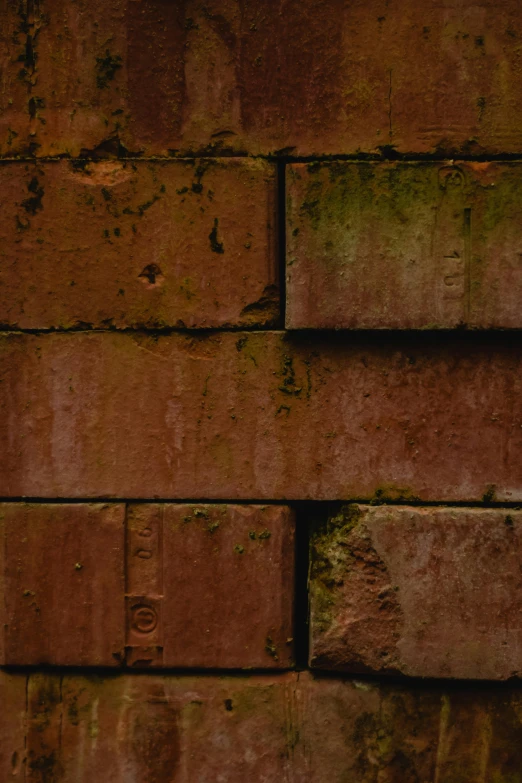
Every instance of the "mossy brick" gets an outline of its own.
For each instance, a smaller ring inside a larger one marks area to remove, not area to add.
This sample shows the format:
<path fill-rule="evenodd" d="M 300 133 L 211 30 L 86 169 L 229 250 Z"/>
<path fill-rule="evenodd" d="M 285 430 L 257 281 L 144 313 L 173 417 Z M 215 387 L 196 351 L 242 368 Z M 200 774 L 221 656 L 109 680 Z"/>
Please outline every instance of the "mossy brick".
<path fill-rule="evenodd" d="M 508 508 L 369 506 L 353 504 L 343 507 L 329 518 L 315 519 L 311 536 L 310 607 L 310 662 L 313 668 L 434 678 L 505 680 L 522 676 L 520 605 L 522 601 L 521 552 L 522 512 Z"/>
<path fill-rule="evenodd" d="M 10 719 L 8 732 L 2 732 L 2 757 L 7 760 L 6 781 L 26 768 L 26 779 L 34 783 L 50 780 L 57 783 L 79 783 L 106 778 L 119 783 L 130 780 L 184 783 L 199 781 L 291 780 L 300 783 L 375 783 L 379 781 L 443 781 L 447 783 L 475 783 L 480 779 L 502 783 L 522 782 L 522 692 L 519 686 L 477 685 L 472 688 L 419 681 L 412 685 L 384 684 L 376 681 L 313 677 L 308 672 L 242 676 L 126 674 L 112 677 L 63 673 L 1 674 L 2 714 Z"/>
<path fill-rule="evenodd" d="M 289 166 L 287 173 L 287 296 L 286 326 L 290 328 L 321 328 L 380 329 L 521 328 L 521 321 L 522 278 L 520 262 L 522 166 L 518 163 L 473 163 L 469 162 L 435 163 L 358 163 L 337 161 Z"/>
<path fill-rule="evenodd" d="M 3 591 L 1 614 L 2 618 L 3 654 L 1 663 L 5 665 L 29 665 L 120 666 L 124 655 L 124 505 L 77 504 L 1 503 L 0 508 L 0 537 Z"/>
<path fill-rule="evenodd" d="M 266 506 L 223 504 L 147 504 L 130 504 L 127 515 L 127 665 L 131 667 L 160 666 L 181 668 L 268 669 L 287 668 L 293 664 L 294 547 L 294 518 L 289 508 L 273 505 Z"/>
<path fill-rule="evenodd" d="M 3 1 L 0 8 L 3 51 L 0 126 L 0 155 L 89 156 L 261 153 L 281 153 L 303 155 L 393 151 L 446 155 L 520 152 L 522 137 L 522 89 L 519 76 L 519 51 L 522 32 L 518 0 L 483 0 L 446 6 L 432 0 L 420 4 L 410 0 L 365 2 L 276 0 L 268 13 L 262 0 L 193 0 L 184 4 L 152 0 L 111 0 L 107 2 L 48 0 L 30 4 Z"/>
<path fill-rule="evenodd" d="M 449 501 L 519 501 L 522 497 L 522 467 L 516 456 L 522 446 L 522 352 L 517 342 L 507 342 L 500 332 L 480 341 L 469 335 L 394 335 L 376 343 L 371 335 L 357 334 L 348 342 L 340 335 L 237 332 L 153 334 L 83 332 L 36 335 L 4 332 L 0 340 L 0 430 L 4 447 L 0 478 L 2 497 L 75 498 L 195 498 L 211 500 L 357 499 Z"/>
<path fill-rule="evenodd" d="M 218 161 L 205 159 L 146 162 L 103 161 L 91 162 L 56 161 L 38 164 L 9 162 L 0 168 L 0 323 L 21 329 L 214 327 L 276 324 L 279 316 L 278 276 L 276 253 L 276 166 L 261 161 L 230 159 Z"/>

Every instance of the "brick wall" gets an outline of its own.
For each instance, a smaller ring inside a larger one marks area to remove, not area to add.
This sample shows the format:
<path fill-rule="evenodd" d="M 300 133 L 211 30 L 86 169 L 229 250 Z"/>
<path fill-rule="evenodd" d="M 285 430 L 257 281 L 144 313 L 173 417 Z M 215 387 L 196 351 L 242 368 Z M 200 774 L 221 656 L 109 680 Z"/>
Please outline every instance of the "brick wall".
<path fill-rule="evenodd" d="M 517 1 L 358 0 L 0 0 L 0 752 L 0 783 L 237 783 L 522 783 L 522 347 L 522 13 Z"/>

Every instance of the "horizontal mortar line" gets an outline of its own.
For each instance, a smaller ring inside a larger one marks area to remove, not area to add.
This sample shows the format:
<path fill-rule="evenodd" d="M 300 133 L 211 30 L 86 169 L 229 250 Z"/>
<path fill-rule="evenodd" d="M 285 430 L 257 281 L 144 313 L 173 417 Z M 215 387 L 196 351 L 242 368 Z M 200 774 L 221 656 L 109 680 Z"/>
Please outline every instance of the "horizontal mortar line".
<path fill-rule="evenodd" d="M 493 509 L 497 508 L 522 509 L 522 499 L 518 501 L 470 500 L 471 501 L 457 500 L 424 501 L 417 499 L 385 499 L 376 501 L 372 495 L 366 498 L 323 499 L 291 498 L 270 499 L 256 498 L 209 498 L 129 497 L 95 496 L 89 497 L 43 497 L 28 496 L 4 497 L 0 496 L 0 503 L 27 504 L 33 503 L 52 504 L 136 504 L 217 505 L 243 505 L 278 506 L 283 505 L 293 507 L 297 511 L 320 509 L 319 507 L 335 507 L 348 504 L 370 505 L 376 507 L 391 506 L 405 506 L 439 508 L 457 507 L 462 508 Z"/>
<path fill-rule="evenodd" d="M 440 153 L 403 153 L 392 150 L 386 150 L 381 153 L 336 153 L 301 155 L 293 155 L 272 153 L 262 154 L 254 154 L 243 152 L 215 155 L 207 153 L 181 153 L 177 155 L 154 155 L 142 156 L 138 155 L 118 156 L 73 156 L 65 155 L 36 157 L 32 156 L 17 156 L 0 158 L 0 164 L 23 163 L 41 164 L 64 161 L 84 163 L 113 161 L 126 162 L 163 162 L 188 161 L 200 159 L 223 161 L 234 159 L 258 160 L 285 164 L 341 161 L 352 162 L 431 162 L 435 163 L 460 161 L 471 162 L 522 162 L 522 152 L 469 154 L 456 151 Z"/>
<path fill-rule="evenodd" d="M 154 328 L 140 327 L 106 328 L 82 326 L 64 329 L 52 327 L 46 328 L 15 328 L 5 324 L 0 324 L 0 336 L 13 335 L 57 335 L 80 334 L 113 334 L 155 336 L 181 335 L 207 337 L 217 334 L 274 334 L 299 339 L 299 336 L 339 340 L 348 337 L 355 341 L 368 338 L 379 339 L 383 345 L 387 340 L 394 341 L 410 337 L 417 339 L 425 337 L 431 339 L 468 339 L 480 341 L 489 336 L 496 340 L 502 336 L 522 336 L 522 327 L 484 328 L 475 327 L 400 329 L 368 329 L 307 327 L 290 329 L 276 324 L 269 326 L 169 327 Z"/>
<path fill-rule="evenodd" d="M 187 679 L 195 677 L 246 679 L 257 677 L 269 679 L 286 678 L 290 673 L 298 676 L 304 672 L 313 675 L 314 679 L 328 681 L 335 680 L 358 683 L 362 682 L 378 687 L 393 687 L 442 691 L 447 690 L 477 691 L 477 687 L 483 691 L 498 690 L 522 691 L 522 679 L 515 677 L 504 680 L 480 679 L 461 679 L 427 678 L 404 675 L 388 675 L 380 673 L 359 673 L 316 669 L 309 667 L 298 667 L 291 669 L 271 669 L 177 668 L 157 667 L 138 669 L 139 668 L 78 666 L 52 666 L 47 664 L 38 666 L 1 666 L 0 670 L 15 675 L 28 676 L 42 674 L 58 677 L 71 676 L 102 677 L 106 679 L 115 679 L 123 677 L 176 677 L 180 679 Z"/>
<path fill-rule="evenodd" d="M 83 326 L 67 328 L 42 327 L 38 328 L 14 328 L 4 324 L 0 324 L 0 334 L 32 334 L 36 335 L 45 334 L 76 334 L 80 333 L 91 334 L 126 334 L 159 335 L 181 334 L 190 335 L 210 335 L 216 333 L 258 332 L 265 333 L 286 331 L 282 326 L 274 325 L 265 327 L 259 326 L 246 326 L 192 327 L 162 327 L 158 328 L 150 327 L 125 327 L 121 328 L 113 327 L 106 328 Z"/>
<path fill-rule="evenodd" d="M 283 676 L 289 673 L 298 673 L 304 670 L 296 667 L 274 668 L 255 668 L 181 667 L 167 667 L 161 666 L 141 667 L 126 667 L 125 665 L 113 667 L 86 665 L 85 666 L 60 664 L 22 665 L 10 664 L 0 666 L 0 671 L 23 675 L 39 674 L 43 673 L 58 676 L 67 676 L 88 675 L 108 678 L 120 677 L 124 675 L 141 675 L 162 677 L 166 676 L 189 677 L 205 675 L 211 677 L 234 677 L 263 676 L 272 677 L 277 674 Z"/>

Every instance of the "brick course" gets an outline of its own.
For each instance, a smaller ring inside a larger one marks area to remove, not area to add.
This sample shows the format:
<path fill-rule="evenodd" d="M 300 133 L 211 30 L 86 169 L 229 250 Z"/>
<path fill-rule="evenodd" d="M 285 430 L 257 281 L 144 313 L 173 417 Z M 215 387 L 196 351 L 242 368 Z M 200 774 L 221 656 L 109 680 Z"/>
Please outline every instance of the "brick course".
<path fill-rule="evenodd" d="M 192 0 L 183 6 L 152 0 L 113 0 L 105 2 L 54 0 L 20 6 L 2 1 L 3 84 L 0 145 L 1 155 L 165 155 L 236 152 L 308 155 L 373 153 L 390 148 L 404 153 L 473 154 L 519 152 L 521 145 L 521 90 L 518 59 L 521 28 L 518 0 L 486 0 L 443 7 L 434 0 L 418 3 L 402 0 L 391 6 L 383 0 L 349 3 L 337 0 L 326 6 L 318 0 L 275 0 L 268 13 L 262 0 Z"/>
<path fill-rule="evenodd" d="M 515 456 L 522 443 L 522 409 L 520 403 L 521 355 L 516 343 L 509 344 L 500 336 L 483 341 L 461 338 L 394 338 L 378 345 L 370 336 L 348 341 L 340 336 L 292 337 L 279 332 L 223 333 L 200 336 L 176 334 L 166 336 L 96 333 L 4 336 L 1 348 L 1 405 L 4 412 L 0 426 L 8 457 L 1 472 L 0 491 L 5 497 L 91 497 L 249 499 L 338 499 L 361 498 L 443 501 L 518 501 L 522 496 L 522 470 Z"/>
<path fill-rule="evenodd" d="M 10 732 L 2 735 L 0 756 L 6 781 L 25 765 L 27 780 L 40 783 L 50 774 L 58 783 L 82 783 L 101 776 L 119 783 L 130 779 L 190 783 L 195 779 L 211 783 L 220 776 L 229 781 L 280 780 L 301 783 L 372 783 L 376 781 L 443 780 L 452 783 L 472 783 L 481 778 L 519 783 L 521 779 L 521 696 L 519 688 L 447 689 L 421 684 L 413 687 L 349 680 L 312 678 L 307 673 L 242 677 L 130 675 L 114 677 L 36 674 L 0 675 L 0 686 L 5 713 L 25 718 L 25 689 L 28 693 L 27 719 L 10 722 Z"/>

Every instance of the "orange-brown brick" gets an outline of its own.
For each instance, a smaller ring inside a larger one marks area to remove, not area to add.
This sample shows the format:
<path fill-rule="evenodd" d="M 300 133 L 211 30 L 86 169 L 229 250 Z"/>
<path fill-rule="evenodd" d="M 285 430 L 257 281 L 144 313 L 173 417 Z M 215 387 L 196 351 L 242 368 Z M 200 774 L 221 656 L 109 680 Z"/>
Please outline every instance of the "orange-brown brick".
<path fill-rule="evenodd" d="M 517 345 L 497 335 L 484 340 L 440 336 L 390 337 L 377 343 L 369 336 L 352 337 L 348 343 L 342 335 L 288 336 L 274 331 L 201 335 L 172 334 L 158 337 L 139 334 L 89 333 L 38 335 L 5 334 L 1 341 L 0 425 L 4 447 L 0 492 L 5 497 L 71 497 L 251 499 L 417 498 L 434 501 L 493 499 L 511 501 L 522 499 L 522 466 L 516 456 L 522 446 L 522 355 Z"/>
<path fill-rule="evenodd" d="M 200 327 L 265 325 L 276 321 L 279 315 L 278 276 L 275 253 L 276 179 L 274 166 L 263 162 L 232 159 L 217 161 L 204 159 L 163 162 L 130 162 L 106 161 L 80 164 L 64 161 L 41 164 L 8 163 L 0 168 L 0 323 L 17 328 L 124 327 Z"/>
<path fill-rule="evenodd" d="M 268 12 L 262 0 L 191 0 L 184 4 L 150 0 L 89 1 L 45 0 L 21 5 L 3 0 L 0 7 L 3 50 L 0 155 L 22 154 L 53 155 L 177 154 L 197 151 L 268 153 L 283 150 L 301 155 L 369 152 L 392 146 L 403 152 L 432 153 L 520 152 L 522 91 L 518 59 L 522 30 L 517 0 L 483 0 L 443 6 L 435 1 L 400 0 L 392 5 L 383 0 L 323 3 L 318 0 L 276 0 Z"/>
<path fill-rule="evenodd" d="M 522 167 L 517 163 L 352 163 L 339 162 L 295 164 L 287 169 L 287 226 L 288 246 L 287 269 L 287 326 L 291 328 L 336 328 L 401 329 L 470 327 L 475 328 L 521 328 L 522 269 L 520 264 Z"/>
<path fill-rule="evenodd" d="M 522 675 L 520 604 L 522 600 L 521 551 L 522 513 L 511 509 L 376 507 L 350 505 L 318 526 L 311 543 L 311 664 L 315 667 L 355 672 L 398 673 L 420 677 L 503 680 Z"/>

